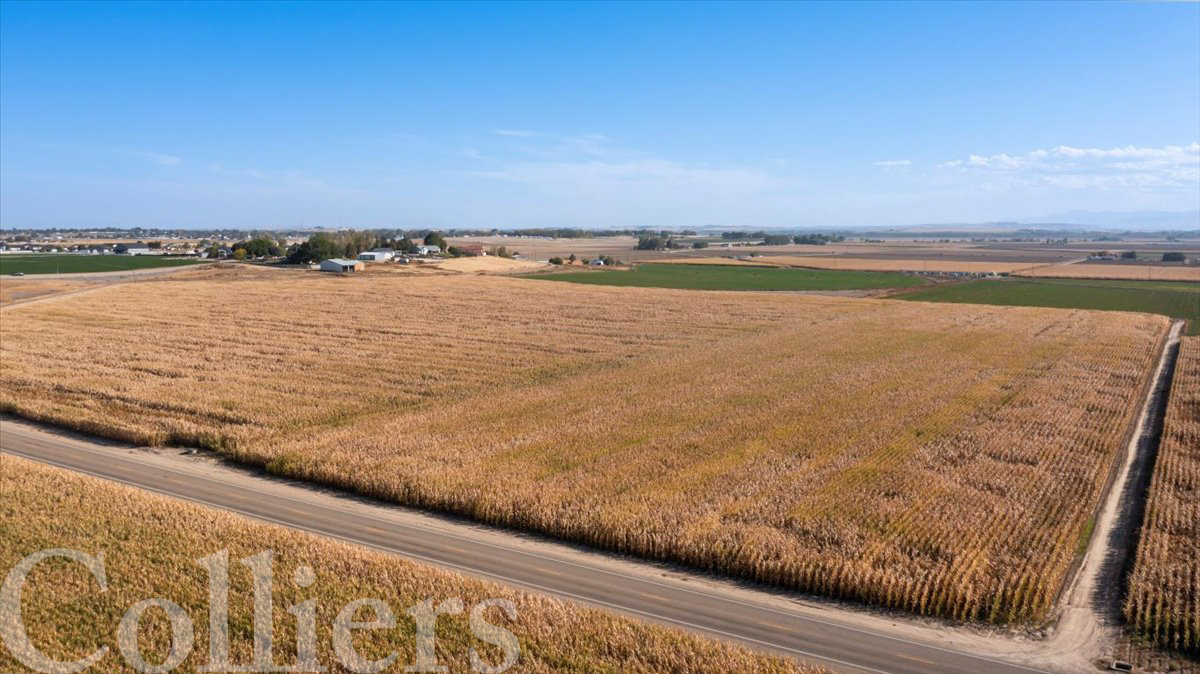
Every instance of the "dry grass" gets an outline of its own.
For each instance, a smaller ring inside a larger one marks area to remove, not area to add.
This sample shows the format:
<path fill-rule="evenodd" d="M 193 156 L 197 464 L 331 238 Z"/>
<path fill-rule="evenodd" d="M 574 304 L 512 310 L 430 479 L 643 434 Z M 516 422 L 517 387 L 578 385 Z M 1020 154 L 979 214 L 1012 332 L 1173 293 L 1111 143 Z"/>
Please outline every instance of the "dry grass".
<path fill-rule="evenodd" d="M 776 295 L 579 286 L 488 277 L 312 278 L 274 281 L 158 283 L 8 312 L 1 328 L 0 403 L 16 412 L 134 441 L 203 444 L 269 470 L 500 524 L 810 591 L 934 615 L 998 621 L 1044 618 L 1070 564 L 1134 410 L 1168 320 L 1158 316 Z"/>
<path fill-rule="evenodd" d="M 781 266 L 803 267 L 819 269 L 896 272 L 906 271 L 943 273 L 954 272 L 977 273 L 994 273 L 998 274 L 1029 270 L 1038 265 L 1029 263 L 925 259 L 884 259 L 841 257 L 798 257 L 764 256 L 760 261 Z"/>
<path fill-rule="evenodd" d="M 1156 645 L 1200 656 L 1200 337 L 1184 337 L 1181 342 L 1161 444 L 1150 491 L 1135 566 L 1130 579 L 1125 615 L 1138 634 Z"/>
<path fill-rule="evenodd" d="M 691 671 L 816 672 L 792 662 L 752 653 L 744 648 L 468 578 L 378 553 L 3 455 L 0 460 L 0 568 L 6 572 L 22 558 L 42 549 L 67 548 L 104 555 L 109 589 L 101 594 L 85 567 L 66 561 L 48 561 L 35 568 L 24 590 L 23 613 L 30 636 L 44 653 L 71 661 L 107 644 L 112 651 L 89 672 L 127 672 L 114 639 L 123 613 L 136 602 L 157 596 L 176 602 L 189 613 L 196 631 L 196 645 L 181 671 L 192 671 L 208 659 L 207 576 L 194 560 L 228 548 L 230 556 L 230 650 L 234 664 L 252 660 L 252 584 L 249 573 L 235 560 L 267 550 L 274 551 L 275 652 L 278 663 L 295 661 L 295 621 L 284 609 L 316 598 L 318 662 L 340 672 L 332 650 L 331 625 L 341 607 L 362 597 L 380 599 L 396 613 L 397 627 L 354 639 L 359 651 L 372 660 L 397 651 L 395 670 L 415 661 L 416 633 L 404 609 L 424 600 L 463 599 L 463 614 L 438 618 L 438 661 L 455 672 L 469 672 L 468 649 L 474 647 L 492 665 L 503 659 L 500 651 L 474 638 L 466 621 L 471 607 L 486 598 L 505 598 L 515 603 L 517 621 L 505 621 L 499 609 L 489 609 L 488 619 L 517 635 L 521 657 L 513 672 L 610 672 L 631 670 L 668 673 Z M 170 631 L 161 613 L 150 612 L 144 617 L 140 645 L 149 662 L 160 663 L 168 652 Z M 290 581 L 295 567 L 311 566 L 318 580 L 307 589 L 296 588 Z M 22 667 L 0 647 L 0 671 L 20 671 Z"/>
<path fill-rule="evenodd" d="M 1200 282 L 1200 266 L 1166 266 L 1080 263 L 1039 267 L 1030 271 L 1017 274 L 1021 276 L 1063 278 L 1081 278 L 1131 280 L 1179 281 Z"/>
<path fill-rule="evenodd" d="M 531 260 L 509 259 L 488 255 L 490 256 L 450 258 L 441 263 L 440 267 L 445 270 L 467 273 L 523 273 L 547 268 L 547 264 Z"/>
<path fill-rule="evenodd" d="M 89 287 L 90 283 L 82 281 L 46 280 L 13 280 L 4 277 L 0 282 L 0 305 L 6 305 L 27 300 L 69 292 Z"/>
<path fill-rule="evenodd" d="M 482 236 L 480 237 L 449 237 L 446 242 L 452 246 L 468 244 L 481 244 L 488 248 L 495 246 L 503 246 L 512 251 L 521 253 L 525 257 L 543 260 L 556 256 L 565 258 L 572 254 L 582 257 L 598 257 L 602 255 L 612 255 L 625 260 L 640 256 L 636 250 L 637 238 L 625 236 L 582 238 L 530 238 L 499 236 Z"/>
<path fill-rule="evenodd" d="M 769 264 L 761 261 L 761 258 L 756 258 L 752 260 L 745 260 L 727 257 L 700 257 L 690 258 L 684 257 L 671 259 L 655 260 L 654 263 L 671 264 L 708 265 L 727 266 L 778 266 L 773 264 Z"/>

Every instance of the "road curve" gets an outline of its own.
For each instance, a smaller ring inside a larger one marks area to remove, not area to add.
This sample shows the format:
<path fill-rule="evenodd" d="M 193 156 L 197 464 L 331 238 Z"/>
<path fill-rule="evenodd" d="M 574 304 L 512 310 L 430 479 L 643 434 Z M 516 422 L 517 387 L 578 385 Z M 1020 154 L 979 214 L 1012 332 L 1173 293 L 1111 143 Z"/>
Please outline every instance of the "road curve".
<path fill-rule="evenodd" d="M 756 601 L 750 592 L 728 597 L 681 576 L 628 574 L 599 554 L 583 554 L 569 546 L 523 544 L 515 534 L 508 545 L 500 535 L 476 536 L 477 526 L 453 523 L 423 524 L 418 520 L 389 516 L 404 509 L 364 503 L 360 500 L 233 470 L 195 470 L 185 459 L 103 444 L 80 437 L 54 434 L 11 421 L 0 421 L 0 465 L 6 453 L 294 528 L 366 546 L 475 576 L 597 606 L 659 623 L 738 641 L 842 672 L 880 674 L 1028 674 L 1042 670 L 946 648 L 937 645 L 799 613 L 767 600 Z"/>

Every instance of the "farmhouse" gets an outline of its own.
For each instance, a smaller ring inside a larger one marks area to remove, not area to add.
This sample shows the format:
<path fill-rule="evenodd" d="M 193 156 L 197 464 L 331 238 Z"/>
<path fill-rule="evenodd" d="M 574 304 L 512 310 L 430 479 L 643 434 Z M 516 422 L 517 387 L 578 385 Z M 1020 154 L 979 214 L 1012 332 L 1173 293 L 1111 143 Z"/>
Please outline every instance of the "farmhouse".
<path fill-rule="evenodd" d="M 320 261 L 320 270 L 327 272 L 337 272 L 342 273 L 358 271 L 363 263 L 359 260 L 353 260 L 337 258 L 333 258 Z"/>
<path fill-rule="evenodd" d="M 441 252 L 441 249 L 437 246 L 425 245 L 417 246 L 417 253 L 424 256 L 437 254 Z"/>

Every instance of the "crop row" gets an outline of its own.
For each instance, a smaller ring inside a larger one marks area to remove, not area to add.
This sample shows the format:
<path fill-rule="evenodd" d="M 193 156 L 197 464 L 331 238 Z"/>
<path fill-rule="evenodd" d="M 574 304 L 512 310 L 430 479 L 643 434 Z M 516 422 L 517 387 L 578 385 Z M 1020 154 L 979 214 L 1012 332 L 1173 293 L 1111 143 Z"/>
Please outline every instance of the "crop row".
<path fill-rule="evenodd" d="M 1125 610 L 1127 619 L 1141 636 L 1158 645 L 1200 655 L 1200 337 L 1185 337 L 1181 342 L 1161 443 L 1148 498 L 1135 565 L 1130 580 Z"/>

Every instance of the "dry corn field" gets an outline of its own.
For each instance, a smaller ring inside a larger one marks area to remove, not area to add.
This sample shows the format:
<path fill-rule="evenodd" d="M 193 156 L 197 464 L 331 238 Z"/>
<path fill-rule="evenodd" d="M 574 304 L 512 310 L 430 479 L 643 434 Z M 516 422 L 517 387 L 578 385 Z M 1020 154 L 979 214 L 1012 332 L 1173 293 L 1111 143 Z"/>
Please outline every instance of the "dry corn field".
<path fill-rule="evenodd" d="M 552 284 L 496 277 L 342 278 L 290 276 L 276 280 L 164 282 L 104 289 L 76 298 L 8 310 L 0 327 L 0 403 L 12 412 L 137 442 L 203 445 L 275 472 L 499 524 L 817 593 L 938 616 L 1001 622 L 1044 619 L 1080 545 L 1113 460 L 1128 430 L 1167 327 L 1166 317 L 1064 310 L 917 303 L 760 293 L 728 293 Z"/>
<path fill-rule="evenodd" d="M 1185 281 L 1200 282 L 1200 265 L 1180 266 L 1124 265 L 1093 264 L 1079 263 L 1038 267 L 1029 271 L 1023 271 L 1015 274 L 1021 276 L 1056 278 L 1080 278 L 1128 280 Z"/>
<path fill-rule="evenodd" d="M 107 644 L 111 651 L 87 672 L 128 672 L 115 638 L 124 611 L 136 603 L 155 596 L 171 600 L 188 612 L 195 629 L 195 646 L 179 671 L 195 671 L 208 659 L 208 577 L 195 560 L 229 549 L 230 662 L 247 663 L 253 659 L 253 582 L 249 571 L 236 560 L 271 549 L 274 556 L 275 650 L 277 663 L 296 661 L 296 621 L 283 609 L 315 598 L 317 662 L 341 673 L 332 645 L 331 627 L 342 606 L 360 599 L 380 599 L 395 613 L 396 627 L 355 637 L 353 644 L 362 656 L 372 661 L 397 652 L 395 671 L 416 660 L 415 625 L 404 610 L 424 600 L 462 599 L 463 613 L 439 617 L 436 636 L 438 662 L 455 672 L 476 671 L 469 664 L 468 649 L 475 648 L 486 665 L 503 661 L 504 653 L 474 637 L 467 621 L 471 608 L 487 598 L 509 599 L 516 609 L 516 621 L 505 620 L 500 608 L 487 609 L 487 620 L 512 632 L 518 639 L 520 656 L 511 672 L 787 672 L 816 674 L 817 670 L 750 652 L 740 647 L 472 579 L 386 555 L 7 456 L 0 456 L 0 567 L 6 572 L 25 556 L 44 549 L 65 548 L 104 554 L 108 591 L 100 592 L 86 567 L 63 559 L 44 562 L 34 568 L 23 591 L 22 612 L 31 640 L 47 655 L 69 662 Z M 142 621 L 140 645 L 146 661 L 160 664 L 169 653 L 171 632 L 164 615 L 150 610 Z M 303 590 L 289 582 L 298 566 L 311 566 L 317 580 Z M 0 671 L 15 672 L 25 670 L 6 649 L 0 646 Z"/>
<path fill-rule="evenodd" d="M 1181 342 L 1161 443 L 1148 498 L 1135 566 L 1130 579 L 1125 615 L 1139 635 L 1158 645 L 1200 656 L 1200 337 L 1184 337 Z"/>
<path fill-rule="evenodd" d="M 976 261 L 925 259 L 884 259 L 841 257 L 793 257 L 765 256 L 756 259 L 764 263 L 781 266 L 802 267 L 819 269 L 897 272 L 904 271 L 942 273 L 956 272 L 971 273 L 1010 273 L 1030 270 L 1042 265 L 1037 263 Z"/>

